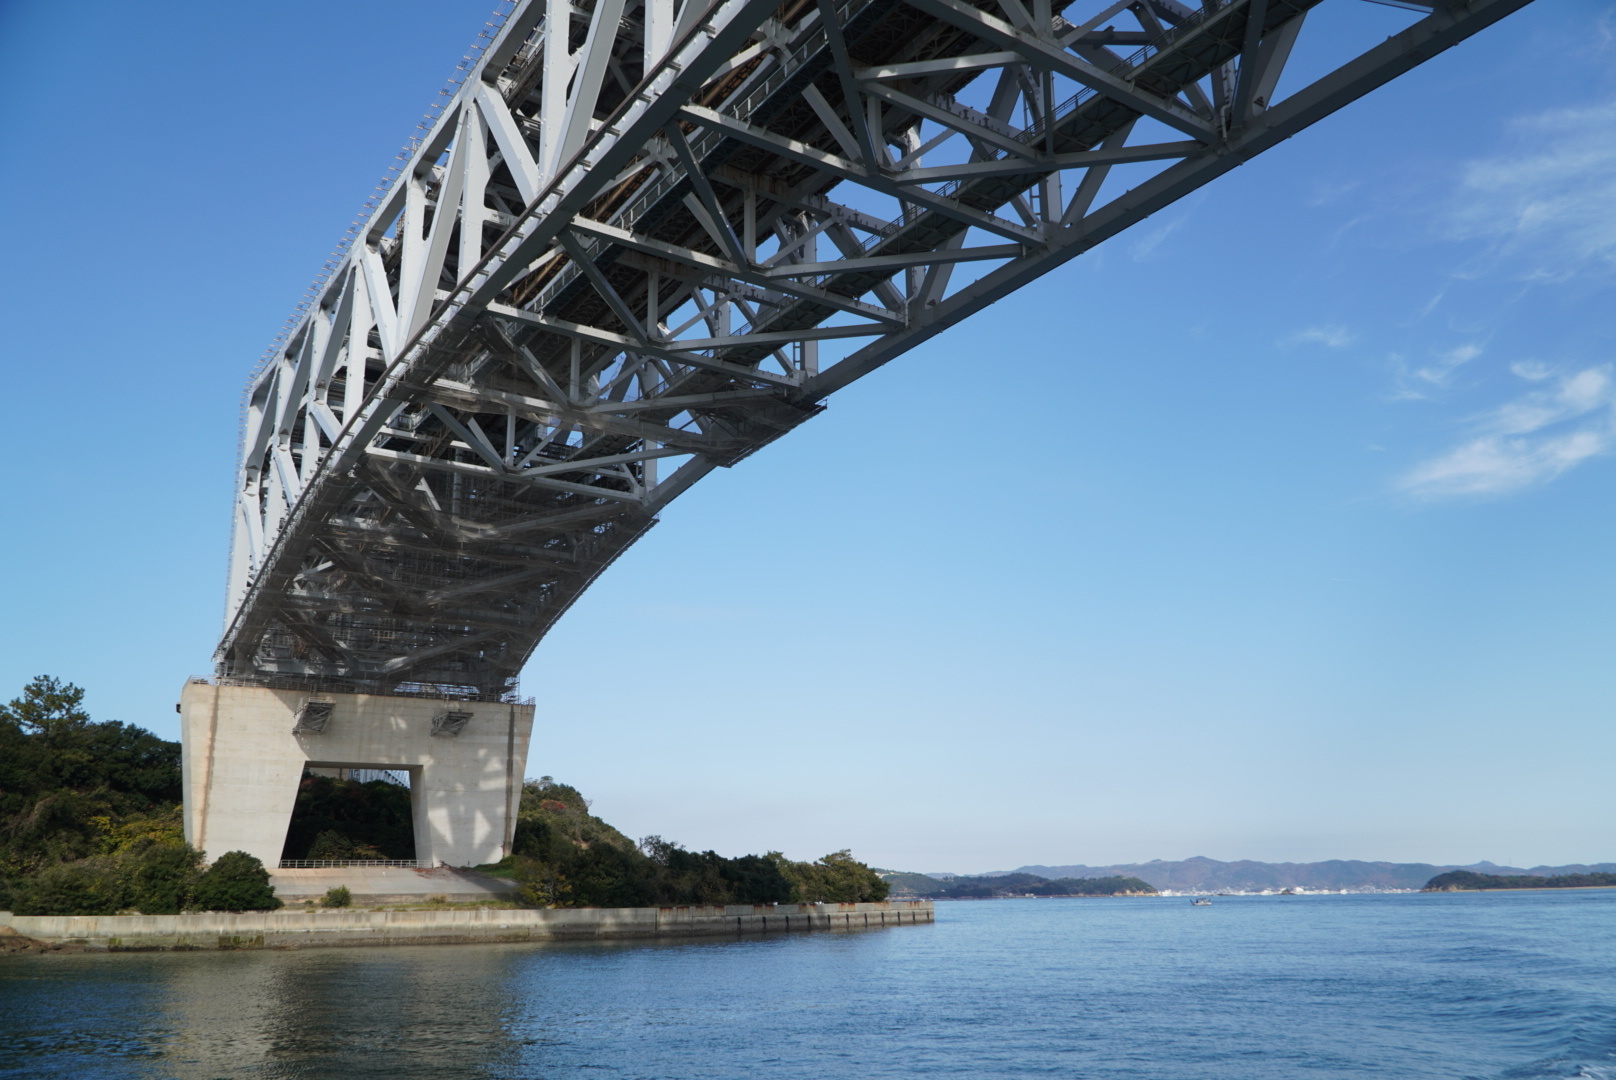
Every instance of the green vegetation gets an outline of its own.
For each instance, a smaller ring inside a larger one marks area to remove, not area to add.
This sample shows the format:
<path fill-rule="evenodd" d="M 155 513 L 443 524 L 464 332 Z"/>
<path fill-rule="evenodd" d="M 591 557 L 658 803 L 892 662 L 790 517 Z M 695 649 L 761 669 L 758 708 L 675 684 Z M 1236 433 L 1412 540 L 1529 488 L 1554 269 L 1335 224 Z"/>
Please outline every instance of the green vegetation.
<path fill-rule="evenodd" d="M 228 852 L 207 869 L 201 869 L 201 854 L 182 842 L 149 844 L 135 851 L 56 864 L 9 886 L 10 909 L 21 915 L 101 915 L 130 911 L 146 914 L 175 914 L 185 911 L 235 911 L 274 910 L 282 906 L 269 884 L 269 875 L 259 860 L 245 852 Z"/>
<path fill-rule="evenodd" d="M 282 855 L 282 859 L 415 859 L 415 848 L 409 788 L 383 780 L 365 782 L 306 774 L 301 782 Z"/>
<path fill-rule="evenodd" d="M 523 901 L 536 906 L 654 906 L 700 904 L 757 904 L 781 902 L 855 902 L 885 899 L 888 887 L 877 874 L 842 850 L 812 862 L 795 862 L 776 852 L 729 859 L 710 851 L 692 852 L 654 835 L 637 843 L 589 812 L 589 802 L 574 788 L 546 777 L 524 783 L 511 858 L 483 870 L 518 880 Z"/>
<path fill-rule="evenodd" d="M 92 721 L 82 707 L 83 690 L 43 675 L 0 711 L 0 907 L 21 914 L 90 914 L 268 910 L 279 907 L 263 864 L 244 852 L 226 852 L 204 871 L 202 854 L 185 844 L 181 819 L 180 746 L 129 724 Z M 795 862 L 776 852 L 729 859 L 710 851 L 692 852 L 654 835 L 636 843 L 589 812 L 589 804 L 576 789 L 547 777 L 524 784 L 512 856 L 484 871 L 517 880 L 523 902 L 541 906 L 625 906 L 797 902 L 853 902 L 885 899 L 889 885 L 845 850 L 811 862 Z M 396 784 L 306 776 L 300 789 L 283 857 L 318 859 L 407 859 L 415 857 L 409 789 Z M 328 891 L 325 906 L 345 906 L 353 900 L 346 887 Z"/>
<path fill-rule="evenodd" d="M 115 722 L 93 723 L 82 706 L 83 690 L 43 675 L 31 681 L 21 696 L 0 708 L 0 883 L 31 875 L 53 865 L 110 855 L 133 846 L 142 834 L 164 843 L 174 835 L 178 820 L 175 810 L 181 796 L 180 747 L 136 727 Z"/>
<path fill-rule="evenodd" d="M 236 912 L 279 909 L 282 905 L 269 884 L 269 873 L 257 858 L 239 850 L 226 853 L 213 863 L 198 879 L 188 907 L 195 910 Z"/>
<path fill-rule="evenodd" d="M 1427 892 L 1511 889 L 1537 889 L 1603 887 L 1616 887 L 1616 873 L 1583 873 L 1549 876 L 1523 875 L 1494 875 L 1460 870 L 1437 875 L 1429 880 L 1422 890 Z"/>
<path fill-rule="evenodd" d="M 346 908 L 352 905 L 352 895 L 350 889 L 346 886 L 336 886 L 327 890 L 321 902 L 321 906 L 328 908 Z"/>
<path fill-rule="evenodd" d="M 1024 873 L 939 879 L 916 873 L 886 872 L 883 876 L 896 895 L 936 899 L 982 899 L 1018 896 L 1123 896 L 1156 895 L 1157 889 L 1137 877 L 1115 876 L 1096 878 L 1069 878 L 1051 879 Z"/>
<path fill-rule="evenodd" d="M 204 872 L 201 854 L 185 844 L 179 802 L 181 794 L 180 746 L 130 724 L 92 721 L 82 705 L 84 690 L 49 676 L 32 679 L 21 696 L 0 707 L 0 907 L 21 914 L 108 914 L 130 910 L 148 914 L 171 914 L 186 910 L 258 910 L 279 904 L 268 891 L 267 873 L 256 859 L 237 851 Z"/>

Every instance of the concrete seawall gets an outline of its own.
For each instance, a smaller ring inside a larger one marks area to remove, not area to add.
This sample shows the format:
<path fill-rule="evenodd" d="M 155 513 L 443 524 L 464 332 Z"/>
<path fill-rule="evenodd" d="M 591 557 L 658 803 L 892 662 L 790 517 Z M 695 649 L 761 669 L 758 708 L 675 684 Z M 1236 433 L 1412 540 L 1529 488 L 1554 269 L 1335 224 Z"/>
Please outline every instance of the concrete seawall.
<path fill-rule="evenodd" d="M 702 906 L 646 908 L 379 910 L 282 911 L 262 913 L 200 913 L 154 916 L 20 916 L 0 911 L 0 934 L 9 931 L 47 944 L 68 944 L 94 950 L 127 951 L 330 947 L 717 936 L 819 930 L 856 930 L 934 922 L 934 907 L 931 901 L 890 901 L 877 903 Z"/>
<path fill-rule="evenodd" d="M 513 901 L 517 882 L 450 867 L 423 868 L 360 866 L 270 870 L 270 883 L 277 897 L 289 905 L 320 899 L 331 887 L 349 887 L 354 905 L 367 907 L 385 904 L 420 904 L 434 897 L 457 903 L 497 903 Z"/>

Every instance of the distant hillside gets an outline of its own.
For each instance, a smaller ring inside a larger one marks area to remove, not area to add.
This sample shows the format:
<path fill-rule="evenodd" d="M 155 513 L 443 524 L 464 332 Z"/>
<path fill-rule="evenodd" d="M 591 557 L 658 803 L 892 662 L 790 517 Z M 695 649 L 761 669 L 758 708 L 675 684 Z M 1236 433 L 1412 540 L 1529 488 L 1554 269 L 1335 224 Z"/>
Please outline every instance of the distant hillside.
<path fill-rule="evenodd" d="M 1466 866 L 1336 860 L 1311 863 L 1269 863 L 1246 860 L 1230 862 L 1199 857 L 1178 861 L 1155 860 L 1143 863 L 1102 866 L 1072 865 L 1028 865 L 1003 873 L 1032 874 L 1047 878 L 1137 877 L 1159 890 L 1183 892 L 1221 891 L 1244 892 L 1298 888 L 1313 890 L 1420 890 L 1436 875 L 1456 870 L 1537 877 L 1616 872 L 1616 863 L 1582 864 L 1554 867 L 1513 868 L 1483 862 Z"/>
<path fill-rule="evenodd" d="M 1424 890 L 1430 892 L 1514 889 L 1616 887 L 1616 873 L 1582 872 L 1554 875 L 1523 874 L 1509 875 L 1482 874 L 1464 870 L 1459 870 L 1438 875 L 1430 880 Z"/>
<path fill-rule="evenodd" d="M 889 895 L 895 898 L 912 898 L 928 895 L 948 883 L 921 873 L 907 872 L 897 872 L 877 869 L 876 873 L 889 885 L 891 891 Z"/>
<path fill-rule="evenodd" d="M 890 896 L 935 899 L 984 899 L 1016 896 L 1067 897 L 1129 896 L 1154 895 L 1156 890 L 1146 882 L 1134 877 L 1110 876 L 1095 878 L 1078 878 L 1064 877 L 1052 880 L 1039 875 L 1016 873 L 968 877 L 952 876 L 944 880 L 917 873 L 877 871 L 890 888 Z"/>

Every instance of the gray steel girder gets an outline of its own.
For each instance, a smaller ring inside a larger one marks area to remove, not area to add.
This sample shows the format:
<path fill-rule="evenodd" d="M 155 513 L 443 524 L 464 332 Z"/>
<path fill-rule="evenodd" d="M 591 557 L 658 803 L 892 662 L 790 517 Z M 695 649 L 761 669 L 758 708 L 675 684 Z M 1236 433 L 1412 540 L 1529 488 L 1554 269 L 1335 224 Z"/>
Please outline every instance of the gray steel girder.
<path fill-rule="evenodd" d="M 655 523 L 659 510 L 713 468 L 731 466 L 816 414 L 836 390 L 1525 4 L 1527 0 L 1441 4 L 1313 84 L 1275 95 L 1313 0 L 1211 0 L 1199 11 L 1168 2 L 1005 0 L 603 0 L 558 6 L 522 0 L 471 71 L 342 259 L 249 388 L 226 628 L 215 660 L 221 677 L 249 682 L 493 698 L 508 695 L 533 648 L 599 573 Z M 1105 183 L 1117 165 L 1155 170 L 1119 192 Z"/>

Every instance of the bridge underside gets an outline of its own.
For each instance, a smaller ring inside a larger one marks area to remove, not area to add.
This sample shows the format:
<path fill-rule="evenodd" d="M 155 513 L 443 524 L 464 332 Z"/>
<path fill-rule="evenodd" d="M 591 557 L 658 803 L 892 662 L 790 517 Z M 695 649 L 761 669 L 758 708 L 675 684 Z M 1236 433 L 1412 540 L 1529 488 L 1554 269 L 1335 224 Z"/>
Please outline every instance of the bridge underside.
<path fill-rule="evenodd" d="M 1525 0 L 1415 6 L 1403 31 L 1282 97 L 1280 81 L 1314 0 L 1240 0 L 1191 10 L 1172 0 L 1080 4 L 1041 0 L 597 0 L 518 3 L 250 389 L 227 629 L 216 660 L 221 678 L 258 685 L 505 698 L 537 642 L 604 568 L 652 526 L 660 509 L 713 468 L 730 466 L 816 414 L 829 394 L 1524 4 Z"/>

